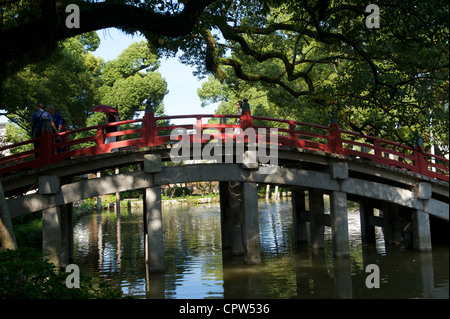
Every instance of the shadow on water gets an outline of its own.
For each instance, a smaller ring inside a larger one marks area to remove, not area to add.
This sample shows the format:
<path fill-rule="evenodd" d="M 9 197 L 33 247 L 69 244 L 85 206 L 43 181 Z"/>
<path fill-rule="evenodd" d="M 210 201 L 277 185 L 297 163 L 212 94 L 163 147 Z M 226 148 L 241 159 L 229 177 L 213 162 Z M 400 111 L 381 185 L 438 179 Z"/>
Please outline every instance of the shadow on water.
<path fill-rule="evenodd" d="M 242 256 L 232 256 L 229 250 L 222 251 L 219 204 L 206 204 L 195 206 L 163 207 L 164 240 L 166 272 L 162 274 L 152 274 L 146 277 L 144 250 L 142 210 L 123 211 L 119 219 L 115 213 L 104 212 L 100 214 L 94 213 L 80 217 L 74 224 L 74 263 L 79 264 L 82 274 L 103 277 L 121 286 L 124 294 L 142 298 L 274 298 L 278 299 L 297 298 L 449 298 L 449 246 L 435 247 L 431 253 L 422 253 L 397 247 L 385 247 L 381 232 L 377 231 L 377 243 L 363 246 L 360 236 L 359 211 L 349 209 L 350 258 L 341 260 L 332 257 L 331 232 L 326 228 L 324 248 L 314 252 L 308 244 L 294 245 L 294 232 L 292 224 L 292 210 L 290 200 L 271 201 L 259 200 L 259 217 L 262 264 L 254 266 L 245 266 Z M 367 288 L 366 283 L 370 274 L 365 271 L 368 264 L 378 265 L 380 288 Z"/>

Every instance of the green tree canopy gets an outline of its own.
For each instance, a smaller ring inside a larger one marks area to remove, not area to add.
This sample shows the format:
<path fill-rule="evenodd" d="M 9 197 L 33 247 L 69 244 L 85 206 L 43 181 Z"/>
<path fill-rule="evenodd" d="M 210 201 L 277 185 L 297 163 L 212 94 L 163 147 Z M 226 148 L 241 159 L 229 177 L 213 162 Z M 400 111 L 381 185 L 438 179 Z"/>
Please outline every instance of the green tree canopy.
<path fill-rule="evenodd" d="M 99 46 L 99 39 L 96 32 L 90 34 L 82 35 L 61 42 L 58 49 L 43 61 L 29 65 L 22 70 L 11 76 L 3 83 L 3 94 L 2 107 L 4 114 L 19 127 L 9 125 L 3 143 L 10 143 L 19 142 L 29 138 L 31 114 L 35 111 L 35 104 L 40 100 L 46 105 L 55 105 L 56 111 L 62 115 L 70 129 L 101 124 L 106 121 L 104 114 L 93 113 L 91 110 L 94 105 L 103 104 L 114 106 L 119 110 L 120 118 L 124 120 L 133 118 L 138 111 L 144 110 L 144 102 L 149 99 L 159 106 L 154 110 L 156 114 L 161 115 L 165 112 L 161 102 L 167 92 L 167 84 L 157 71 L 159 64 L 157 57 L 145 41 L 133 44 L 122 52 L 117 59 L 105 63 L 102 59 L 94 56 L 92 52 Z"/>
<path fill-rule="evenodd" d="M 305 120 L 305 110 L 322 115 L 321 122 L 328 121 L 330 116 L 338 117 L 344 127 L 361 133 L 383 136 L 413 145 L 419 134 L 429 146 L 433 143 L 439 146 L 442 155 L 448 154 L 449 129 L 448 114 L 449 55 L 448 38 L 448 3 L 444 1 L 421 1 L 405 2 L 377 1 L 380 11 L 380 28 L 368 28 L 365 23 L 370 12 L 366 12 L 366 4 L 356 1 L 250 1 L 222 1 L 215 4 L 215 11 L 211 10 L 209 18 L 197 32 L 187 37 L 179 47 L 186 50 L 183 60 L 197 65 L 197 74 L 202 75 L 212 72 L 223 84 L 228 96 L 232 91 L 236 92 L 246 83 L 254 83 L 251 87 L 262 89 L 273 104 L 274 114 L 281 113 L 277 109 L 283 109 L 295 119 Z M 178 41 L 164 39 L 175 48 Z M 224 96 L 223 91 L 214 98 Z M 200 65 L 200 59 L 207 62 Z"/>
<path fill-rule="evenodd" d="M 1 44 L 3 48 L 0 73 L 5 77 L 12 74 L 34 59 L 39 59 L 54 46 L 55 41 L 105 27 L 117 27 L 132 33 L 140 30 L 157 49 L 159 54 L 173 55 L 182 50 L 182 62 L 196 66 L 199 77 L 212 74 L 224 84 L 239 87 L 243 82 L 252 83 L 279 109 L 298 110 L 308 108 L 327 117 L 331 114 L 337 116 L 343 126 L 362 133 L 385 136 L 411 144 L 420 134 L 428 145 L 437 144 L 442 153 L 448 152 L 448 120 L 449 50 L 448 43 L 449 3 L 443 0 L 429 1 L 424 0 L 404 1 L 379 0 L 376 4 L 379 8 L 380 28 L 369 28 L 365 23 L 372 11 L 366 12 L 367 4 L 356 0 L 194 0 L 178 1 L 166 0 L 118 1 L 58 0 L 44 1 L 35 0 L 27 2 L 11 1 L 3 12 Z M 64 10 L 68 2 L 80 5 L 81 29 L 68 29 L 64 23 L 67 14 Z M 24 40 L 17 44 L 17 38 Z"/>
<path fill-rule="evenodd" d="M 9 77 L 2 85 L 2 94 L 1 107 L 10 120 L 29 132 L 31 115 L 35 110 L 35 104 L 40 101 L 49 104 L 55 105 L 56 111 L 64 117 L 70 127 L 83 127 L 91 107 L 99 101 L 96 95 L 98 79 L 101 68 L 101 61 L 92 55 L 92 51 L 98 47 L 99 39 L 96 33 L 92 32 L 91 34 L 70 38 L 58 44 L 58 48 L 46 59 L 40 62 L 28 65 L 22 70 Z"/>
<path fill-rule="evenodd" d="M 49 53 L 56 48 L 56 42 L 92 31 L 110 27 L 116 27 L 129 30 L 133 33 L 137 30 L 170 36 L 179 36 L 188 34 L 197 22 L 205 7 L 215 0 L 176 1 L 152 0 L 136 1 L 122 0 L 106 1 L 100 2 L 96 0 L 7 0 L 1 2 L 1 26 L 0 46 L 2 50 L 0 57 L 0 83 L 7 77 L 21 69 L 27 64 L 39 61 L 47 57 Z M 69 15 L 66 11 L 67 5 L 77 5 L 79 9 L 80 28 L 68 28 L 65 21 Z"/>
<path fill-rule="evenodd" d="M 131 44 L 128 48 L 121 53 L 117 59 L 108 62 L 103 66 L 101 80 L 103 84 L 99 89 L 100 101 L 104 104 L 116 107 L 119 111 L 120 119 L 130 119 L 135 116 L 137 112 L 145 110 L 145 106 L 144 102 L 148 99 L 160 102 L 168 92 L 166 83 L 157 70 L 160 64 L 155 53 L 152 52 L 146 41 Z M 163 112 L 162 105 L 154 111 L 160 116 Z"/>

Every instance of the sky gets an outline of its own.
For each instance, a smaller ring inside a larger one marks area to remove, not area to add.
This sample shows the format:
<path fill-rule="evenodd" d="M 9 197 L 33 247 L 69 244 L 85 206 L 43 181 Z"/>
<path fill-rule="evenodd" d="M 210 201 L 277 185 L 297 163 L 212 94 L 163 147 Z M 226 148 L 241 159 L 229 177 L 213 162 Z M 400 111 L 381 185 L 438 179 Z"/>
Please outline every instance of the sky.
<path fill-rule="evenodd" d="M 162 58 L 161 65 L 158 70 L 167 83 L 169 92 L 165 97 L 163 101 L 166 115 L 203 114 L 214 114 L 217 105 L 209 105 L 204 108 L 201 107 L 201 102 L 197 94 L 197 89 L 201 87 L 201 83 L 207 79 L 200 81 L 192 74 L 193 68 L 180 63 L 177 58 Z M 93 54 L 102 58 L 106 61 L 114 59 L 125 49 L 131 44 L 146 39 L 141 36 L 131 36 L 126 34 L 115 28 L 111 28 L 96 31 L 101 40 L 99 48 Z"/>

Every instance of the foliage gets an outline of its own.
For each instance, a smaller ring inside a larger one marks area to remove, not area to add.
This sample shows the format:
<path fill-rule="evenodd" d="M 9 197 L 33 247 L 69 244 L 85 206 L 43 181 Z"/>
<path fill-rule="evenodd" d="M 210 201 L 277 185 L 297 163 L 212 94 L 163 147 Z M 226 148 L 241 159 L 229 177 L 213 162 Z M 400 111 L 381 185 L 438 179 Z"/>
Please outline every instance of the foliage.
<path fill-rule="evenodd" d="M 120 0 L 108 1 L 86 0 L 53 0 L 49 1 L 35 0 L 27 1 L 2 1 L 0 41 L 2 48 L 7 48 L 0 57 L 0 83 L 7 77 L 13 74 L 28 64 L 44 59 L 55 49 L 56 42 L 82 34 L 87 32 L 114 26 L 133 32 L 141 29 L 146 31 L 164 35 L 177 36 L 184 35 L 190 32 L 196 23 L 204 8 L 215 0 L 208 0 L 184 1 L 179 3 L 171 0 L 150 0 L 138 1 Z M 66 18 L 70 18 L 66 10 L 69 4 L 78 6 L 82 22 L 80 28 L 68 28 L 66 24 Z"/>
<path fill-rule="evenodd" d="M 149 99 L 156 102 L 162 101 L 167 91 L 167 84 L 156 70 L 159 66 L 159 61 L 149 46 L 144 40 L 130 45 L 127 49 L 122 52 L 117 59 L 107 62 L 102 69 L 102 80 L 103 84 L 99 89 L 100 99 L 101 103 L 118 108 L 121 120 L 133 118 L 137 112 L 145 110 L 145 102 Z M 163 107 L 160 106 L 154 110 L 156 115 L 163 115 Z"/>
<path fill-rule="evenodd" d="M 449 129 L 448 114 L 449 55 L 448 46 L 448 3 L 444 1 L 416 1 L 412 3 L 377 1 L 381 11 L 381 27 L 369 29 L 365 23 L 369 13 L 365 11 L 366 4 L 356 1 L 230 1 L 217 2 L 205 11 L 197 28 L 182 40 L 157 37 L 153 42 L 161 44 L 161 52 L 173 52 L 181 48 L 185 53 L 180 60 L 197 67 L 199 77 L 212 72 L 222 85 L 212 80 L 202 88 L 200 94 L 204 102 L 226 99 L 229 110 L 237 99 L 258 97 L 254 109 L 274 116 L 281 113 L 289 114 L 289 119 L 319 118 L 315 123 L 326 124 L 331 116 L 339 118 L 342 127 L 366 134 L 386 137 L 414 146 L 418 136 L 422 136 L 428 149 L 432 143 L 438 146 L 438 154 L 448 154 Z"/>
<path fill-rule="evenodd" d="M 8 48 L 3 58 L 1 74 L 9 76 L 31 61 L 40 60 L 54 49 L 53 42 L 99 28 L 115 26 L 130 33 L 140 31 L 158 49 L 157 54 L 173 56 L 182 50 L 181 61 L 196 67 L 196 74 L 201 77 L 213 74 L 220 84 L 211 84 L 214 94 L 203 91 L 206 100 L 217 101 L 225 98 L 227 104 L 221 106 L 233 110 L 234 99 L 253 96 L 257 103 L 252 103 L 254 111 L 275 116 L 286 114 L 292 119 L 312 119 L 314 123 L 326 124 L 331 116 L 338 118 L 343 128 L 366 134 L 389 138 L 413 146 L 419 135 L 423 138 L 427 150 L 436 144 L 438 156 L 448 154 L 449 134 L 448 88 L 449 84 L 448 40 L 449 2 L 442 0 L 433 1 L 417 0 L 410 2 L 380 0 L 376 3 L 380 10 L 380 28 L 368 28 L 365 23 L 371 12 L 366 12 L 366 4 L 356 0 L 282 0 L 209 0 L 187 1 L 156 0 L 128 1 L 124 0 L 103 2 L 78 0 L 69 1 L 79 5 L 83 11 L 83 30 L 66 30 L 59 15 L 68 1 L 35 1 L 7 6 L 3 15 L 2 26 L 3 44 Z M 165 95 L 162 82 L 154 85 L 144 72 L 128 76 L 113 71 L 116 81 L 104 85 L 102 97 L 122 109 L 124 115 L 130 116 L 142 107 L 141 92 L 135 87 L 152 88 L 160 95 Z M 12 41 L 14 35 L 24 39 L 34 36 L 33 45 L 24 40 L 20 47 Z M 112 69 L 136 70 L 135 65 L 124 63 L 119 67 L 111 64 Z M 39 83 L 18 78 L 15 82 L 36 87 Z M 52 39 L 38 34 L 49 34 L 48 30 L 52 30 Z M 124 100 L 132 101 L 132 106 L 124 107 Z M 219 93 L 221 85 L 225 91 Z"/>
<path fill-rule="evenodd" d="M 22 142 L 29 139 L 28 133 L 24 130 L 18 126 L 12 123 L 7 123 L 4 135 L 0 137 L 0 147 L 4 147 L 8 145 Z M 12 148 L 9 150 L 11 154 L 15 154 L 33 149 L 33 144 L 31 143 Z M 0 157 L 4 155 L 0 154 Z"/>
<path fill-rule="evenodd" d="M 104 63 L 101 58 L 95 57 L 91 51 L 96 49 L 100 41 L 96 33 L 90 33 L 66 40 L 60 44 L 60 49 L 56 51 L 47 59 L 38 63 L 29 65 L 23 70 L 8 78 L 3 85 L 2 107 L 11 121 L 18 126 L 8 125 L 6 135 L 1 143 L 16 143 L 29 139 L 31 129 L 29 119 L 35 110 L 34 105 L 39 101 L 43 101 L 46 105 L 51 104 L 55 105 L 57 110 L 67 122 L 68 129 L 99 125 L 107 122 L 105 114 L 91 111 L 92 106 L 99 104 L 106 104 L 118 108 L 121 120 L 131 119 L 144 109 L 145 102 L 149 99 L 153 101 L 156 115 L 163 115 L 164 108 L 161 102 L 167 92 L 167 84 L 157 70 L 159 63 L 156 56 L 145 41 L 130 45 L 117 59 Z M 79 132 L 70 138 L 81 138 L 95 135 L 97 130 Z M 26 145 L 11 151 L 18 152 L 31 149 L 33 145 Z M 71 148 L 88 147 L 93 143 L 84 143 Z M 127 127 L 132 128 L 132 124 Z"/>
<path fill-rule="evenodd" d="M 3 83 L 2 92 L 1 108 L 5 110 L 9 119 L 30 134 L 31 130 L 30 119 L 32 113 L 36 111 L 35 104 L 40 101 L 47 105 L 55 105 L 57 113 L 61 114 L 67 121 L 67 126 L 75 128 L 84 126 L 85 120 L 92 105 L 96 104 L 97 77 L 99 76 L 100 61 L 92 55 L 91 51 L 97 47 L 99 39 L 96 33 L 92 33 L 65 40 L 59 44 L 57 49 L 46 59 L 40 62 L 29 65 L 19 72 L 11 76 Z"/>
<path fill-rule="evenodd" d="M 78 210 L 79 213 L 89 212 L 89 213 L 95 210 L 96 206 L 96 204 L 94 198 L 88 198 L 80 202 Z"/>
<path fill-rule="evenodd" d="M 28 248 L 20 248 L 17 250 L 10 250 L 0 251 L 0 299 L 45 299 L 90 298 L 121 298 L 121 288 L 114 288 L 109 284 L 105 282 L 95 283 L 92 278 L 80 276 L 80 288 L 67 288 L 65 283 L 68 273 L 59 273 L 54 265 L 48 261 L 44 260 L 41 254 L 35 250 Z"/>
<path fill-rule="evenodd" d="M 173 196 L 176 197 L 183 197 L 191 195 L 191 190 L 189 188 L 185 187 L 176 187 L 173 192 Z"/>
<path fill-rule="evenodd" d="M 28 214 L 23 216 L 17 217 L 13 219 L 13 225 L 15 236 L 17 241 L 18 247 L 28 247 L 38 249 L 42 248 L 42 212 L 34 212 L 36 213 Z"/>

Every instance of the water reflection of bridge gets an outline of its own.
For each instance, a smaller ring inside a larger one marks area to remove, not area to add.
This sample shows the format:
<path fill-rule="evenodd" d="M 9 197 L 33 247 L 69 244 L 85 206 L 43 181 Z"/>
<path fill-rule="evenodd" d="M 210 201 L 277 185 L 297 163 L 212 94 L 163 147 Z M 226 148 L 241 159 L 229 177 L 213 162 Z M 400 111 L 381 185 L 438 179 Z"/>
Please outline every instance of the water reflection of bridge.
<path fill-rule="evenodd" d="M 106 276 L 120 285 L 125 293 L 150 298 L 275 298 L 445 298 L 448 293 L 448 254 L 442 253 L 447 247 L 439 247 L 430 252 L 419 252 L 403 249 L 399 246 L 385 246 L 381 233 L 377 231 L 377 245 L 361 245 L 359 230 L 359 214 L 357 205 L 349 210 L 349 230 L 351 246 L 349 259 L 336 259 L 331 257 L 330 233 L 326 232 L 324 249 L 313 251 L 308 244 L 294 244 L 292 218 L 292 208 L 289 198 L 278 201 L 259 200 L 259 212 L 262 264 L 258 266 L 248 266 L 243 263 L 243 256 L 233 256 L 230 250 L 221 250 L 219 204 L 185 207 L 163 207 L 163 213 L 165 261 L 166 269 L 164 273 L 146 273 L 143 260 L 142 208 L 134 208 L 121 216 L 111 212 L 85 216 L 76 223 L 75 236 L 76 255 L 75 260 L 85 274 Z M 381 289 L 368 289 L 364 281 L 368 275 L 364 270 L 368 264 L 377 264 L 381 271 Z"/>

